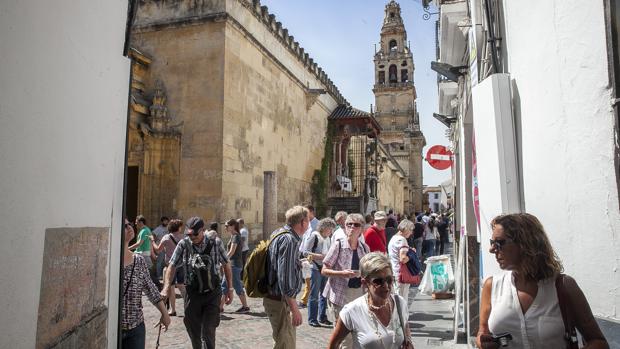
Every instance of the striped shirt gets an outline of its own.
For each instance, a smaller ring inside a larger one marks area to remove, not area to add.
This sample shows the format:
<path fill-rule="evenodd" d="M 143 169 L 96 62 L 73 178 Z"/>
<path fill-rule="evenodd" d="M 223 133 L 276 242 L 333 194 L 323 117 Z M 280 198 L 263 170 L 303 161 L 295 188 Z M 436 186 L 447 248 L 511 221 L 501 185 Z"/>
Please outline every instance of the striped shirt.
<path fill-rule="evenodd" d="M 192 252 L 202 254 L 206 249 L 210 240 L 213 244 L 213 247 L 211 248 L 210 255 L 214 263 L 218 266 L 217 270 L 220 270 L 219 266 L 229 263 L 228 257 L 220 238 L 212 239 L 208 238 L 205 232 L 205 236 L 200 244 L 196 245 L 192 243 L 188 236 L 183 239 L 184 240 L 179 241 L 169 261 L 169 265 L 173 265 L 176 269 L 182 267 L 184 271 L 184 277 L 186 285 L 190 281 L 187 274 L 190 267 L 189 265 Z M 192 251 L 192 245 L 195 250 L 196 251 Z"/>
<path fill-rule="evenodd" d="M 286 296 L 294 299 L 300 291 L 302 284 L 302 277 L 299 247 L 302 239 L 288 226 L 284 226 L 283 228 L 279 229 L 272 233 L 271 238 L 284 230 L 290 232 L 281 235 L 276 238 L 270 243 L 269 250 L 269 255 L 270 267 L 268 272 L 269 294 L 275 296 Z"/>

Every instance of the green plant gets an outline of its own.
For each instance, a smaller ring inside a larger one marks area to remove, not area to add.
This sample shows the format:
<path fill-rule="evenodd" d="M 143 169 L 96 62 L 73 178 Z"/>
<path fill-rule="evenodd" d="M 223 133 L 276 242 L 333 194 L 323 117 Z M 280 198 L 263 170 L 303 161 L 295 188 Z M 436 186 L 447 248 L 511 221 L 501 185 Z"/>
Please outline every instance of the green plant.
<path fill-rule="evenodd" d="M 328 207 L 327 198 L 328 200 L 329 176 L 329 167 L 332 160 L 333 148 L 333 140 L 335 133 L 334 124 L 328 123 L 325 139 L 324 152 L 320 170 L 315 170 L 312 180 L 311 189 L 312 200 L 315 208 L 316 214 L 319 217 L 324 217 L 327 215 Z"/>

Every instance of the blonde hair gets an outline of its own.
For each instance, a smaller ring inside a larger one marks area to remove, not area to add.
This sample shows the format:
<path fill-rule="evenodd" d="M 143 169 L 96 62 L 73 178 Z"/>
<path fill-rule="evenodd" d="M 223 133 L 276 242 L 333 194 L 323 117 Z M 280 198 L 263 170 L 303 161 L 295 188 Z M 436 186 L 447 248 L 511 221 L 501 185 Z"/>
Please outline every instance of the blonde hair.
<path fill-rule="evenodd" d="M 491 223 L 492 230 L 496 225 L 500 225 L 507 237 L 511 239 L 521 250 L 521 262 L 516 271 L 528 278 L 537 281 L 549 278 L 554 277 L 563 272 L 563 266 L 561 261 L 555 252 L 545 231 L 540 221 L 533 215 L 526 213 L 519 213 L 515 214 L 510 214 L 500 215 L 494 218 Z"/>
<path fill-rule="evenodd" d="M 293 207 L 286 211 L 285 216 L 287 225 L 292 226 L 301 223 L 308 215 L 308 209 L 302 206 L 297 205 Z"/>
<path fill-rule="evenodd" d="M 364 255 L 360 260 L 360 273 L 362 278 L 366 278 L 369 276 L 377 274 L 382 271 L 386 269 L 391 270 L 391 266 L 390 262 L 388 258 L 385 254 L 377 252 L 372 252 Z"/>

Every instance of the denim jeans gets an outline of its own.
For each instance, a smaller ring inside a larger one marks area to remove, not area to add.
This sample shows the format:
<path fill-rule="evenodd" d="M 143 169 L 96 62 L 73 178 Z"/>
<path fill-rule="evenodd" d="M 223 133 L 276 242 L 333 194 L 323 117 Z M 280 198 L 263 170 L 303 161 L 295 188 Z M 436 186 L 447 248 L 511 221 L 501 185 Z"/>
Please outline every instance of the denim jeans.
<path fill-rule="evenodd" d="M 141 324 L 134 328 L 130 330 L 125 331 L 124 329 L 122 332 L 122 349 L 145 349 L 145 326 L 143 321 Z"/>
<path fill-rule="evenodd" d="M 308 303 L 308 321 L 326 320 L 327 318 L 326 312 L 327 304 L 326 298 L 322 294 L 327 281 L 327 277 L 323 276 L 319 270 L 314 265 L 312 269 L 311 280 L 311 287 L 310 295 Z M 317 314 L 319 318 L 317 320 Z"/>
<path fill-rule="evenodd" d="M 425 257 L 427 258 L 435 255 L 435 247 L 436 241 L 435 239 L 431 239 L 429 240 L 424 240 L 423 243 L 423 249 L 425 253 Z"/>
<path fill-rule="evenodd" d="M 244 286 L 241 277 L 242 268 L 240 267 L 234 267 L 234 266 L 231 268 L 233 281 L 232 283 L 236 293 L 238 295 L 244 294 Z M 228 290 L 229 286 L 226 279 L 223 279 L 221 286 L 222 294 L 226 294 L 227 290 Z"/>

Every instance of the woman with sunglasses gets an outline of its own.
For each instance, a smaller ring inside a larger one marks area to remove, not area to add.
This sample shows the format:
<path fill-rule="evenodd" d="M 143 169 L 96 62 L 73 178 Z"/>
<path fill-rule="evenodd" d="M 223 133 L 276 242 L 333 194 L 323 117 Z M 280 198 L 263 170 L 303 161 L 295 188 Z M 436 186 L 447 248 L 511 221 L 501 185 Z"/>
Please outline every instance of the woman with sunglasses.
<path fill-rule="evenodd" d="M 122 316 L 121 320 L 122 338 L 122 348 L 141 349 L 145 349 L 145 330 L 144 317 L 142 309 L 142 293 L 144 292 L 151 303 L 155 305 L 161 314 L 159 321 L 154 327 L 162 326 L 166 332 L 171 320 L 157 288 L 151 280 L 145 259 L 142 255 L 133 253 L 129 248 L 129 241 L 134 238 L 135 234 L 133 226 L 127 221 L 124 226 L 124 261 L 122 289 Z"/>
<path fill-rule="evenodd" d="M 346 237 L 345 239 L 337 239 L 331 245 L 329 250 L 323 260 L 322 275 L 327 276 L 328 280 L 323 293 L 324 297 L 328 299 L 329 306 L 335 320 L 337 321 L 340 313 L 345 304 L 359 297 L 363 294 L 362 283 L 360 277 L 360 260 L 369 250 L 368 246 L 359 240 L 364 223 L 364 217 L 360 214 L 349 214 L 346 219 L 344 230 Z M 340 348 L 352 348 L 352 340 L 349 335 L 344 341 Z"/>
<path fill-rule="evenodd" d="M 499 342 L 492 336 L 510 332 L 512 339 L 509 346 L 516 348 L 567 348 L 568 343 L 565 338 L 565 327 L 560 306 L 559 297 L 565 300 L 567 313 L 571 313 L 577 329 L 587 344 L 584 348 L 610 348 L 595 319 L 585 296 L 573 278 L 562 274 L 563 268 L 562 263 L 554 251 L 541 223 L 535 216 L 526 213 L 501 215 L 491 221 L 492 235 L 489 252 L 494 254 L 499 265 L 504 271 L 487 279 L 484 284 L 481 297 L 480 322 L 477 343 L 480 348 L 499 348 Z"/>
<path fill-rule="evenodd" d="M 345 305 L 341 312 L 334 331 L 329 342 L 328 348 L 335 349 L 349 333 L 352 334 L 353 342 L 352 348 L 357 349 L 365 348 L 372 349 L 412 349 L 413 345 L 410 339 L 410 332 L 407 321 L 408 317 L 407 303 L 403 298 L 392 293 L 392 286 L 394 282 L 391 265 L 386 255 L 376 252 L 364 255 L 360 262 L 361 279 L 368 292 L 364 295 Z"/>

